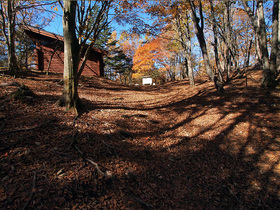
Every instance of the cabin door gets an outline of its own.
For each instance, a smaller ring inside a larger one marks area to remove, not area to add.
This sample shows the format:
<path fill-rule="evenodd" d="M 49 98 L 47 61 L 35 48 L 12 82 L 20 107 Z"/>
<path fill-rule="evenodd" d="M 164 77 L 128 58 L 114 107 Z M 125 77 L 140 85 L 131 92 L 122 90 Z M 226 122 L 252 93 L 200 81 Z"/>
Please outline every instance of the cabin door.
<path fill-rule="evenodd" d="M 42 71 L 44 70 L 44 53 L 40 50 L 38 50 L 38 69 Z"/>

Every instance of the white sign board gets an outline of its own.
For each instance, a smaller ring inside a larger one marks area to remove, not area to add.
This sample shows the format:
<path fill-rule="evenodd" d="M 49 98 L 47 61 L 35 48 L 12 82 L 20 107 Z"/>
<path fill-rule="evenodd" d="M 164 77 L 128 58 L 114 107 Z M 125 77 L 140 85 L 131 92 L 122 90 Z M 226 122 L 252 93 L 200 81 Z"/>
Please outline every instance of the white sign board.
<path fill-rule="evenodd" d="M 152 78 L 148 77 L 144 77 L 143 79 L 142 77 L 142 84 L 145 85 L 152 85 L 153 83 Z"/>

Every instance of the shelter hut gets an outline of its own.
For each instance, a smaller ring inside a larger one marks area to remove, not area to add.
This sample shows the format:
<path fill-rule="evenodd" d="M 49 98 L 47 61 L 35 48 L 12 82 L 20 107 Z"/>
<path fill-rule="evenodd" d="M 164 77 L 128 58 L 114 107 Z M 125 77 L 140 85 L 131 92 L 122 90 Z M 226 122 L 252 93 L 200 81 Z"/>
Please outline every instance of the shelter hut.
<path fill-rule="evenodd" d="M 25 32 L 31 39 L 35 44 L 34 54 L 36 67 L 38 70 L 51 72 L 58 73 L 63 73 L 64 69 L 64 40 L 63 36 L 52 33 L 29 26 L 24 26 L 23 28 Z M 104 76 L 104 65 L 103 56 L 108 52 L 93 47 L 89 55 L 84 69 L 81 75 L 100 76 Z M 83 53 L 85 53 L 85 49 Z"/>

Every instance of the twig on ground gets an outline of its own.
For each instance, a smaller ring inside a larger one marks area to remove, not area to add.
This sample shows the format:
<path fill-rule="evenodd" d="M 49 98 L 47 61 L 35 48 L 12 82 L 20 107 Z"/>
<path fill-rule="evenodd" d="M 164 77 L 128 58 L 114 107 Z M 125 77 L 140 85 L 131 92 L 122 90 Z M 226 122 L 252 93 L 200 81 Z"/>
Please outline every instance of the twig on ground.
<path fill-rule="evenodd" d="M 153 209 L 153 206 L 145 202 L 136 196 L 134 192 L 130 190 L 129 192 L 130 192 L 131 197 L 137 201 L 146 209 Z"/>
<path fill-rule="evenodd" d="M 118 155 L 116 151 L 115 147 L 112 146 L 108 144 L 104 141 L 101 139 L 99 140 L 108 147 L 113 150 L 113 152 L 117 157 Z"/>
<path fill-rule="evenodd" d="M 44 175 L 39 175 L 37 176 L 44 177 L 48 183 L 49 185 L 50 183 L 50 182 L 46 175 L 42 174 Z"/>
<path fill-rule="evenodd" d="M 75 126 L 78 119 L 78 117 L 76 116 L 73 121 L 72 127 L 73 126 Z"/>
<path fill-rule="evenodd" d="M 79 149 L 77 145 L 74 145 L 75 149 L 82 155 L 84 155 L 84 153 Z"/>
<path fill-rule="evenodd" d="M 36 182 L 37 174 L 35 170 L 34 172 L 32 184 L 32 188 L 31 193 L 29 197 L 27 202 L 25 204 L 23 208 L 23 210 L 27 209 L 28 206 L 31 201 L 33 196 L 36 189 Z"/>
<path fill-rule="evenodd" d="M 73 146 L 76 142 L 76 137 L 78 133 L 78 130 L 76 130 L 73 135 L 72 135 L 70 144 L 68 148 L 66 149 L 69 150 L 72 146 L 73 148 Z"/>
<path fill-rule="evenodd" d="M 66 153 L 59 152 L 55 151 L 55 153 L 63 156 L 71 157 L 72 156 Z"/>
<path fill-rule="evenodd" d="M 4 135 L 16 132 L 27 131 L 28 131 L 38 128 L 42 126 L 53 122 L 57 120 L 55 119 L 51 119 L 53 120 L 50 120 L 39 125 L 28 128 L 17 129 L 15 130 L 5 132 L 1 132 L 0 135 Z"/>
<path fill-rule="evenodd" d="M 101 171 L 97 163 L 96 163 L 90 159 L 89 158 L 85 160 L 89 161 L 94 167 L 95 165 L 95 167 L 99 174 L 102 174 L 100 175 L 105 176 L 105 173 Z"/>
<path fill-rule="evenodd" d="M 232 191 L 230 187 L 226 184 L 227 185 L 223 185 L 223 186 L 229 193 L 231 195 L 235 198 L 240 205 L 244 205 L 242 203 L 238 198 Z"/>
<path fill-rule="evenodd" d="M 4 122 L 1 127 L 0 130 L 3 130 L 6 125 L 7 121 L 6 123 L 6 119 L 5 118 Z"/>
<path fill-rule="evenodd" d="M 84 153 L 80 150 L 76 144 L 77 142 L 76 141 L 76 137 L 78 133 L 78 130 L 76 130 L 73 135 L 72 135 L 70 144 L 68 148 L 66 149 L 69 150 L 70 150 L 71 147 L 75 148 L 81 155 L 84 155 Z"/>
<path fill-rule="evenodd" d="M 22 86 L 18 83 L 16 82 L 13 82 L 9 83 L 1 83 L 0 86 L 14 86 L 18 87 Z"/>

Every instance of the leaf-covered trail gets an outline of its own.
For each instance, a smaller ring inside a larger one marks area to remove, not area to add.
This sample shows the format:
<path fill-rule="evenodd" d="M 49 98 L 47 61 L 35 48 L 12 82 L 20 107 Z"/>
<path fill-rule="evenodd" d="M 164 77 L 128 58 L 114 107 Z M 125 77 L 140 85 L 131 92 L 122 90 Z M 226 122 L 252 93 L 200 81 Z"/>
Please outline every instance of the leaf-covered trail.
<path fill-rule="evenodd" d="M 0 208 L 27 208 L 50 209 L 56 208 L 123 209 L 164 209 L 267 208 L 280 208 L 280 169 L 279 88 L 273 91 L 260 89 L 259 85 L 250 80 L 248 90 L 244 86 L 244 79 L 234 80 L 223 95 L 218 95 L 211 83 L 202 78 L 198 79 L 196 87 L 190 89 L 187 81 L 168 83 L 162 86 L 142 87 L 134 87 L 124 86 L 105 79 L 97 78 L 84 78 L 79 88 L 79 94 L 88 111 L 77 118 L 72 114 L 56 107 L 55 103 L 62 91 L 62 86 L 59 81 L 59 75 L 46 76 L 33 73 L 24 78 L 15 79 L 18 83 L 27 85 L 37 96 L 18 100 L 6 100 L 8 95 L 18 87 L 2 85 L 0 99 L 1 140 L 0 149 Z M 1 83 L 13 82 L 10 77 L 1 76 Z M 260 79 L 260 72 L 256 71 L 252 73 L 255 79 Z"/>

